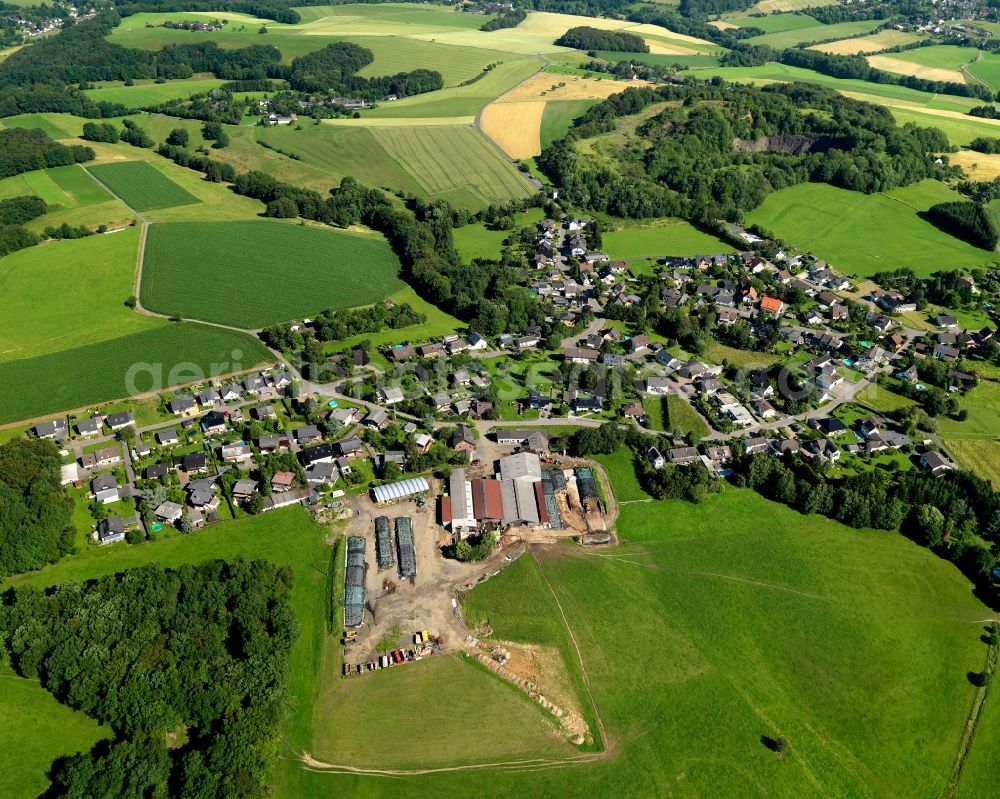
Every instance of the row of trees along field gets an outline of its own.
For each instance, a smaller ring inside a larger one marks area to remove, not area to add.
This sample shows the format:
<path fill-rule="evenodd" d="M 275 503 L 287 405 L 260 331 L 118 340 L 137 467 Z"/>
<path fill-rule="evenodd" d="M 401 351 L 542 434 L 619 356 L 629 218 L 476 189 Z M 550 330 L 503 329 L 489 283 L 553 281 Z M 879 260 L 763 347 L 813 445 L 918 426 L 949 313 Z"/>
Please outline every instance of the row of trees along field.
<path fill-rule="evenodd" d="M 44 592 L 32 587 L 8 590 L 0 607 L 0 644 L 3 656 L 22 677 L 38 679 L 61 702 L 108 725 L 115 735 L 87 752 L 59 759 L 52 768 L 50 796 L 139 798 L 173 796 L 210 798 L 264 795 L 264 781 L 276 753 L 276 727 L 281 714 L 289 652 L 298 632 L 289 598 L 292 571 L 267 562 L 240 559 L 230 563 L 217 561 L 169 570 L 154 564 L 80 584 L 72 581 Z"/>
<path fill-rule="evenodd" d="M 825 87 L 799 83 L 759 87 L 728 84 L 714 78 L 708 85 L 686 84 L 653 88 L 630 88 L 592 107 L 576 121 L 566 137 L 542 151 L 537 163 L 571 204 L 616 216 L 640 218 L 675 216 L 706 223 L 717 218 L 737 219 L 760 204 L 770 192 L 805 181 L 825 182 L 843 188 L 871 193 L 906 185 L 928 177 L 955 174 L 956 170 L 935 165 L 936 154 L 951 148 L 942 131 L 897 124 L 888 109 L 855 101 Z M 644 148 L 618 148 L 612 157 L 620 164 L 578 153 L 576 141 L 616 130 L 618 118 L 636 114 L 655 102 L 680 101 L 641 124 L 636 131 L 643 138 Z M 804 107 L 822 113 L 802 113 Z"/>

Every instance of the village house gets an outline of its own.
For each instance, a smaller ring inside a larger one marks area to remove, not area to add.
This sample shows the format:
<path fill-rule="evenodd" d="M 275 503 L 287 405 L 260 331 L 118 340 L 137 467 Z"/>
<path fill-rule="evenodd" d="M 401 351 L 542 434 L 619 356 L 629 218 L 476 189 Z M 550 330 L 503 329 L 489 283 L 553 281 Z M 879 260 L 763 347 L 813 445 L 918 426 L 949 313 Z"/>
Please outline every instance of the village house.
<path fill-rule="evenodd" d="M 113 475 L 107 474 L 102 474 L 95 477 L 91 482 L 91 490 L 96 502 L 103 504 L 108 504 L 116 502 L 120 499 L 119 492 L 119 487 L 116 479 Z"/>

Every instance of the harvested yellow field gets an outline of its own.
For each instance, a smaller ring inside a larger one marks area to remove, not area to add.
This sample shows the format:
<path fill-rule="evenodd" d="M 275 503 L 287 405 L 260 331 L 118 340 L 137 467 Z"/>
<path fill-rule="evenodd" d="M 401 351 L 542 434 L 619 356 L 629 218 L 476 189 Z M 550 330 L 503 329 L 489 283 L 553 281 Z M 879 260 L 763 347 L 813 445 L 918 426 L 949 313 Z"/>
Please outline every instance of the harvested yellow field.
<path fill-rule="evenodd" d="M 538 72 L 499 98 L 497 103 L 528 101 L 604 99 L 631 86 L 644 86 L 649 84 L 639 81 L 624 81 L 612 79 L 603 80 L 543 72 Z"/>
<path fill-rule="evenodd" d="M 630 23 L 625 23 L 622 27 L 630 33 L 639 35 L 666 38 L 696 44 L 706 45 L 712 47 L 719 47 L 712 42 L 695 37 L 686 35 L 652 24 L 641 24 L 637 25 Z"/>
<path fill-rule="evenodd" d="M 692 49 L 676 45 L 665 44 L 657 42 L 651 39 L 645 39 L 646 43 L 649 48 L 649 52 L 653 54 L 672 55 L 705 55 L 702 53 Z"/>
<path fill-rule="evenodd" d="M 988 154 L 967 150 L 962 150 L 957 152 L 947 154 L 950 163 L 961 166 L 972 180 L 990 181 L 1000 176 L 1000 154 Z"/>
<path fill-rule="evenodd" d="M 872 67 L 893 73 L 907 75 L 929 80 L 964 83 L 964 76 L 961 71 L 923 65 L 893 58 L 889 56 L 874 55 L 866 58 Z"/>
<path fill-rule="evenodd" d="M 884 30 L 875 34 L 856 38 L 845 39 L 824 44 L 815 45 L 809 49 L 840 55 L 851 55 L 861 53 L 873 53 L 893 47 L 909 44 L 920 39 L 918 35 L 902 31 L 892 30 Z"/>
<path fill-rule="evenodd" d="M 815 7 L 834 4 L 837 0 L 762 0 L 746 12 L 747 14 L 760 13 L 766 14 L 781 13 L 796 11 L 811 7 Z"/>
<path fill-rule="evenodd" d="M 484 133 L 488 136 L 510 156 L 517 159 L 533 157 L 541 153 L 540 129 L 546 101 L 526 101 L 497 101 L 488 105 L 483 109 L 480 119 L 480 125 Z"/>
<path fill-rule="evenodd" d="M 718 20 L 707 23 L 719 30 L 735 29 L 739 27 L 739 26 L 733 24 L 722 20 Z"/>

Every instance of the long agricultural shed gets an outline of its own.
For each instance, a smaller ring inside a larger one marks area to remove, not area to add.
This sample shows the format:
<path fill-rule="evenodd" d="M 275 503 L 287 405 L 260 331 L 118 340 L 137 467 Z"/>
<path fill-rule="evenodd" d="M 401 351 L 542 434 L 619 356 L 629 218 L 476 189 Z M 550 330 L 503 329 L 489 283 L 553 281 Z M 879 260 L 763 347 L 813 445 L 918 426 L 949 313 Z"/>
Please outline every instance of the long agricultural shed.
<path fill-rule="evenodd" d="M 399 563 L 399 577 L 404 578 L 414 577 L 416 573 L 416 560 L 411 520 L 407 517 L 397 517 L 395 521 L 396 535 Z"/>
<path fill-rule="evenodd" d="M 429 492 L 430 488 L 425 478 L 421 477 L 415 477 L 372 488 L 372 496 L 375 503 L 379 505 L 400 501 L 419 494 Z"/>
<path fill-rule="evenodd" d="M 376 556 L 378 567 L 381 570 L 392 567 L 395 563 L 392 544 L 392 540 L 389 519 L 384 516 L 379 516 L 374 519 L 376 534 Z"/>
<path fill-rule="evenodd" d="M 347 538 L 347 561 L 345 569 L 344 610 L 344 621 L 345 627 L 362 627 L 364 616 L 365 590 L 365 580 L 367 568 L 367 564 L 364 559 L 366 547 L 365 539 L 360 536 L 352 536 Z"/>

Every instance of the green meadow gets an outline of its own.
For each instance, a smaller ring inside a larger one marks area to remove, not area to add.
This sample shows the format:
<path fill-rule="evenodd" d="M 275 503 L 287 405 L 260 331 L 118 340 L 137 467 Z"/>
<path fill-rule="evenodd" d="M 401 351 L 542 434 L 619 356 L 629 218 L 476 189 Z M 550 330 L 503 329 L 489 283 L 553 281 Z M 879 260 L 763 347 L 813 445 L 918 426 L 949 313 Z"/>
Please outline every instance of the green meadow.
<path fill-rule="evenodd" d="M 817 20 L 805 14 L 785 13 L 778 13 L 765 16 L 741 17 L 735 17 L 726 21 L 739 27 L 751 27 L 760 29 L 766 34 L 770 34 L 825 26 Z"/>
<path fill-rule="evenodd" d="M 4 297 L 4 313 L 0 315 L 0 361 L 21 359 L 65 350 L 160 326 L 162 321 L 142 316 L 124 306 L 125 301 L 133 292 L 140 231 L 135 227 L 118 232 L 72 240 L 52 241 L 14 253 L 3 259 L 3 268 L 0 272 L 0 292 Z"/>
<path fill-rule="evenodd" d="M 48 786 L 47 772 L 55 758 L 88 750 L 108 733 L 96 721 L 60 703 L 36 681 L 20 677 L 8 667 L 0 667 L 0 722 L 4 730 L 6 745 L 0 749 L 0 771 L 4 776 L 4 794 L 11 799 L 27 799 L 43 794 Z"/>
<path fill-rule="evenodd" d="M 145 308 L 162 313 L 252 329 L 331 308 L 344 308 L 369 304 L 384 299 L 402 287 L 399 262 L 384 238 L 263 220 L 236 222 L 180 222 L 152 225 L 148 233 L 140 297 Z"/>
<path fill-rule="evenodd" d="M 665 405 L 666 411 L 664 421 L 665 429 L 671 432 L 678 432 L 682 435 L 688 437 L 695 442 L 708 435 L 710 431 L 703 417 L 687 402 L 675 394 L 667 395 Z"/>
<path fill-rule="evenodd" d="M 800 44 L 846 38 L 869 33 L 884 23 L 884 20 L 862 20 L 825 25 L 817 23 L 813 25 L 806 25 L 779 30 L 746 40 L 755 44 L 766 44 L 778 49 L 794 47 Z M 802 19 L 808 20 L 812 18 L 803 16 Z"/>
<path fill-rule="evenodd" d="M 613 259 L 621 259 L 647 257 L 709 255 L 734 252 L 734 248 L 710 234 L 703 232 L 686 221 L 675 219 L 663 219 L 652 225 L 642 226 L 627 226 L 602 235 L 604 251 Z"/>
<path fill-rule="evenodd" d="M 195 94 L 206 93 L 221 86 L 225 81 L 212 77 L 198 77 L 184 80 L 172 80 L 159 83 L 152 81 L 137 81 L 133 86 L 127 86 L 122 83 L 115 83 L 85 90 L 85 94 L 96 102 L 109 102 L 123 105 L 127 108 L 141 108 L 158 105 L 173 99 L 185 99 Z"/>
<path fill-rule="evenodd" d="M 544 149 L 565 136 L 575 119 L 584 114 L 595 102 L 590 100 L 558 100 L 546 102 L 540 128 L 540 141 L 542 149 Z"/>
<path fill-rule="evenodd" d="M 211 373 L 213 365 L 222 364 L 221 373 L 269 362 L 274 357 L 255 337 L 234 331 L 188 323 L 164 323 L 149 329 L 55 352 L 0 363 L 0 383 L 6 387 L 0 395 L 0 425 L 60 411 L 82 407 L 125 397 L 131 393 L 128 378 L 131 369 L 138 364 L 148 364 L 163 380 L 152 379 L 145 367 L 139 371 L 135 387 L 139 393 L 161 389 L 172 383 L 189 383 Z"/>
<path fill-rule="evenodd" d="M 943 184 L 932 180 L 917 185 L 894 190 L 885 194 L 865 195 L 818 183 L 804 183 L 771 194 L 761 206 L 748 214 L 748 220 L 761 225 L 782 239 L 814 253 L 849 274 L 866 277 L 883 270 L 907 266 L 925 277 L 945 264 L 968 269 L 997 261 L 997 255 L 968 244 L 942 231 L 917 215 L 934 204 L 957 198 L 957 194 Z"/>

